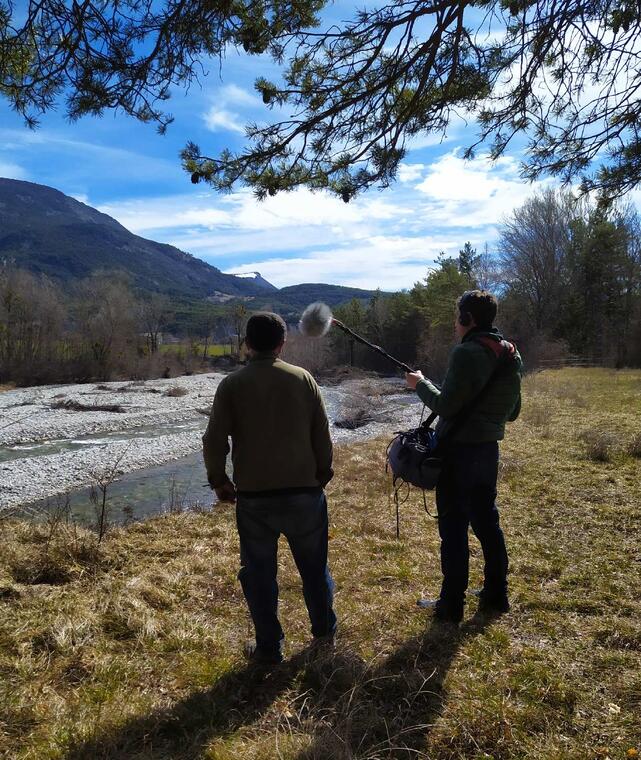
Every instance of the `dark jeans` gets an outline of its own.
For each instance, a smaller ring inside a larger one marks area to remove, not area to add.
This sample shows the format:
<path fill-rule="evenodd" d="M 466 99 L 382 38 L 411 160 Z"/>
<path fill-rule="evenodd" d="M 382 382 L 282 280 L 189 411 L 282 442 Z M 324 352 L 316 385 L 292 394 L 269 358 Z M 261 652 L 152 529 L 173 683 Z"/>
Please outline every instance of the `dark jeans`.
<path fill-rule="evenodd" d="M 441 563 L 443 580 L 440 598 L 444 607 L 454 615 L 462 615 L 469 570 L 468 528 L 470 524 L 481 545 L 484 558 L 484 578 L 483 597 L 488 601 L 504 599 L 507 594 L 507 581 L 508 559 L 504 538 L 499 522 L 499 515 L 495 500 L 498 469 L 498 442 L 489 442 L 476 444 L 455 444 L 447 454 L 436 491 L 436 499 L 439 518 L 439 532 L 441 539 Z"/>
<path fill-rule="evenodd" d="M 277 569 L 277 555 L 278 539 L 281 533 L 285 535 L 302 580 L 304 597 L 311 623 L 311 631 L 314 636 L 324 636 L 335 632 L 336 619 L 333 609 L 333 593 L 334 583 L 327 564 L 328 548 L 328 525 L 327 504 L 323 490 L 318 491 L 274 496 L 238 496 L 236 515 L 240 540 L 241 568 L 238 576 L 254 623 L 258 650 L 270 654 L 280 654 L 284 634 L 277 616 L 278 598 Z"/>

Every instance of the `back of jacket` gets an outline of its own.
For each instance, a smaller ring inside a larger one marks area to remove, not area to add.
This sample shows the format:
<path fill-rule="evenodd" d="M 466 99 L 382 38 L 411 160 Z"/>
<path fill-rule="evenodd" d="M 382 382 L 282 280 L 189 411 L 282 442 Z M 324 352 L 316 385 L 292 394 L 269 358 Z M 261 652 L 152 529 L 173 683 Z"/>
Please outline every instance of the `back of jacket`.
<path fill-rule="evenodd" d="M 226 481 L 225 460 L 228 449 L 228 436 L 232 441 L 233 480 L 238 491 L 250 493 L 286 489 L 324 486 L 332 477 L 332 445 L 326 413 L 319 389 L 314 379 L 306 370 L 287 363 L 269 354 L 257 354 L 246 366 L 223 379 L 217 390 L 209 423 L 203 439 L 204 455 L 209 481 L 212 487 L 219 487 Z"/>
<path fill-rule="evenodd" d="M 452 421 L 483 389 L 500 361 L 497 374 L 465 420 L 451 437 L 455 442 L 472 443 L 503 440 L 506 421 L 514 421 L 520 413 L 522 361 L 516 347 L 504 341 L 498 330 L 483 331 L 475 328 L 465 335 L 461 343 L 453 349 L 441 390 L 426 379 L 420 381 L 416 389 L 419 396 L 430 409 L 439 414 L 438 432 L 445 436 Z M 510 353 L 499 360 L 499 356 L 504 351 Z"/>

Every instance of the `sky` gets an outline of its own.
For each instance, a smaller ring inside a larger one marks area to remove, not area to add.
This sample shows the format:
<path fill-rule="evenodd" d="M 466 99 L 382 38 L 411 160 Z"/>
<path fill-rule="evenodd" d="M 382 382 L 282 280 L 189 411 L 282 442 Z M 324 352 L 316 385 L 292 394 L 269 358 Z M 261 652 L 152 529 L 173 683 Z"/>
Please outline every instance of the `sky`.
<path fill-rule="evenodd" d="M 174 245 L 229 273 L 257 272 L 278 287 L 307 282 L 321 282 L 388 291 L 406 289 L 425 276 L 440 252 L 455 256 L 467 240 L 480 251 L 486 243 L 493 251 L 502 220 L 550 179 L 532 185 L 520 178 L 520 155 L 514 150 L 493 163 L 481 152 L 473 162 L 462 159 L 464 148 L 475 140 L 475 125 L 457 121 L 441 141 L 428 136 L 414 140 L 400 168 L 396 184 L 385 190 L 372 189 L 347 204 L 328 194 L 300 190 L 257 201 L 249 189 L 222 195 L 202 184 L 193 185 L 181 167 L 178 153 L 189 139 L 197 143 L 206 155 L 215 156 L 223 148 L 239 149 L 245 144 L 244 124 L 266 119 L 266 108 L 252 86 L 256 77 L 274 74 L 274 64 L 265 56 L 247 56 L 230 50 L 222 64 L 212 61 L 208 75 L 187 92 L 175 91 L 167 107 L 175 119 L 164 136 L 124 115 L 110 113 L 69 123 L 60 109 L 43 115 L 39 128 L 31 132 L 0 98 L 0 176 L 49 185 L 112 216 L 132 232 L 147 238 Z"/>

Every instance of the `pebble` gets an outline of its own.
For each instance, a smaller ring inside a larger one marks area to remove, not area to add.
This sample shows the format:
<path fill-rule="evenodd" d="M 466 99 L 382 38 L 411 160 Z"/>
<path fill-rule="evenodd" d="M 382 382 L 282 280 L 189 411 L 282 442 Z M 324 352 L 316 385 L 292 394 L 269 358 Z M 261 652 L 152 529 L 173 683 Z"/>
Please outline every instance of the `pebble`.
<path fill-rule="evenodd" d="M 218 372 L 179 378 L 152 380 L 141 383 L 110 382 L 100 384 L 109 390 L 97 388 L 97 384 L 41 386 L 0 392 L 0 447 L 81 438 L 86 435 L 129 431 L 142 426 L 154 426 L 149 434 L 129 440 L 102 440 L 78 450 L 14 459 L 0 464 L 0 512 L 40 499 L 54 496 L 95 482 L 96 478 L 116 467 L 119 474 L 159 465 L 199 451 L 202 445 L 201 439 L 207 420 L 199 410 L 211 406 L 217 385 L 224 376 Z M 356 430 L 340 430 L 332 425 L 332 437 L 336 443 L 360 440 L 417 425 L 421 406 L 417 404 L 399 406 L 399 398 L 385 396 L 380 399 L 381 412 L 391 406 L 393 421 L 374 422 Z M 342 403 L 353 403 L 354 393 L 347 382 L 342 389 L 335 387 L 322 389 L 330 419 L 335 419 L 341 412 Z M 125 408 L 125 412 L 77 411 L 51 408 L 61 398 L 87 404 L 118 404 Z M 196 430 L 163 434 L 163 425 L 197 421 Z M 182 387 L 187 393 L 181 396 L 165 396 L 168 389 Z"/>

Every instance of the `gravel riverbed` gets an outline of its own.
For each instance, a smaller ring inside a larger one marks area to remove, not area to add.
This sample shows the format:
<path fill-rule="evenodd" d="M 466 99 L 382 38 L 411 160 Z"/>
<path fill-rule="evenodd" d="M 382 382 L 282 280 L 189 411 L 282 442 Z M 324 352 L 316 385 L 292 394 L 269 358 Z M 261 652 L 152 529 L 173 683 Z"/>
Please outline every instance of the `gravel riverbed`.
<path fill-rule="evenodd" d="M 186 377 L 130 383 L 118 382 L 34 387 L 0 392 L 0 511 L 92 484 L 96 477 L 114 468 L 118 475 L 160 465 L 199 451 L 209 409 L 222 374 L 211 373 Z M 332 426 L 332 436 L 336 444 L 370 437 L 417 424 L 420 407 L 412 397 L 381 395 L 359 382 L 348 380 L 339 386 L 322 389 L 331 421 L 339 419 L 359 407 L 365 407 L 372 421 L 354 431 Z M 78 406 L 117 406 L 123 411 L 76 410 Z M 382 380 L 382 387 L 391 382 L 401 391 L 403 382 Z"/>
<path fill-rule="evenodd" d="M 225 375 L 213 373 L 172 379 L 163 379 L 132 383 L 114 382 L 107 383 L 43 386 L 7 391 L 0 394 L 0 446 L 29 443 L 68 438 L 77 438 L 84 435 L 130 429 L 146 425 L 158 425 L 200 417 L 198 410 L 210 407 L 218 384 Z M 123 408 L 123 412 L 95 411 L 76 411 L 55 406 L 70 402 L 90 406 L 104 406 L 117 405 Z M 169 392 L 185 395 L 165 395 Z"/>

